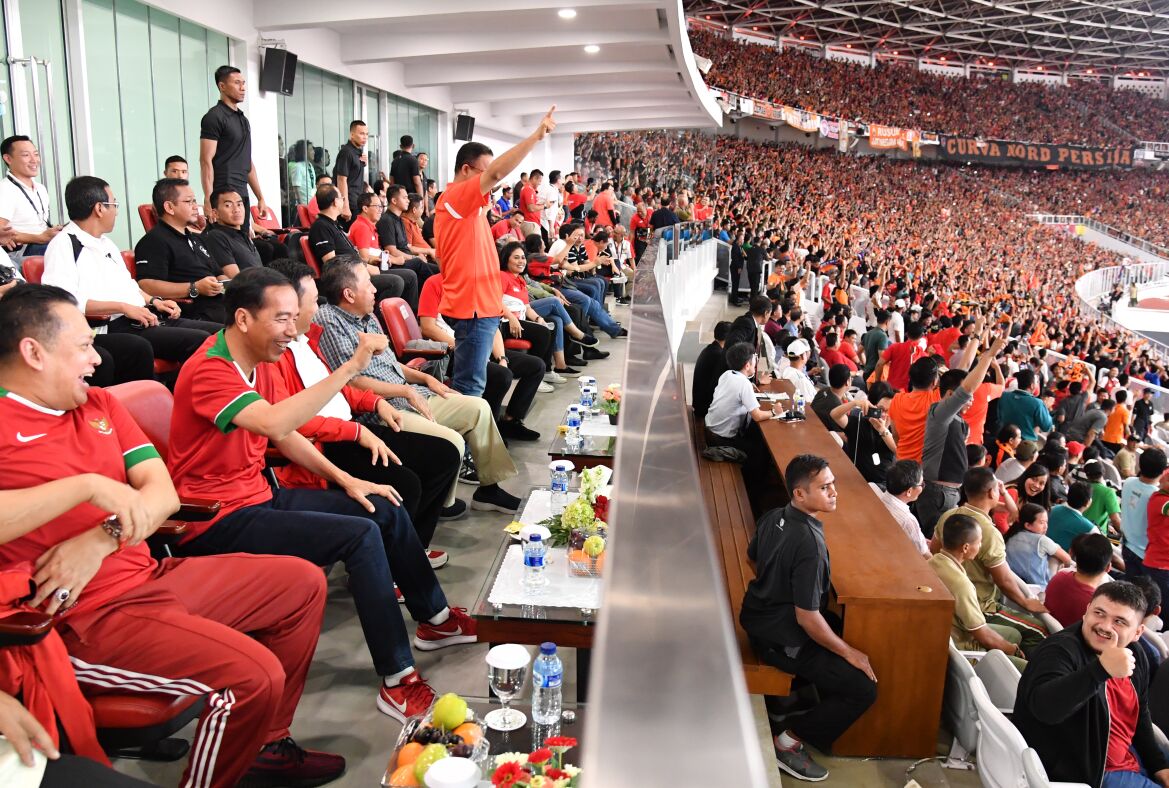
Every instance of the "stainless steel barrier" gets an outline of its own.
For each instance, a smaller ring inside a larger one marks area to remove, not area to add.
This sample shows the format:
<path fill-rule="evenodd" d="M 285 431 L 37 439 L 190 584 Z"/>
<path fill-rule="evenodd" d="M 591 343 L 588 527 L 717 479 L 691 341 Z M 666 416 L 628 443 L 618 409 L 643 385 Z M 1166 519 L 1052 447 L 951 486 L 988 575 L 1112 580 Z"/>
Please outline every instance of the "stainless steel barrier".
<path fill-rule="evenodd" d="M 592 657 L 590 701 L 584 738 L 582 779 L 589 788 L 734 786 L 740 788 L 767 785 L 767 774 L 751 713 L 722 574 L 700 488 L 684 395 L 676 375 L 654 269 L 663 243 L 649 245 L 634 279 L 632 314 L 615 467 L 611 558 L 604 580 L 604 601 Z M 680 227 L 672 237 L 681 241 Z"/>

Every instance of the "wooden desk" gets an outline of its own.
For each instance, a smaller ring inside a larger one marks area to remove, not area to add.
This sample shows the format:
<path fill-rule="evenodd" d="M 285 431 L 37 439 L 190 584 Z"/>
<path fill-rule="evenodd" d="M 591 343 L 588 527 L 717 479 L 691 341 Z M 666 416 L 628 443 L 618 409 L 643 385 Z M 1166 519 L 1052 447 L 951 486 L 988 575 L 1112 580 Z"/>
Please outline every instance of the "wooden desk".
<path fill-rule="evenodd" d="M 946 588 L 915 549 L 844 452 L 839 447 L 807 404 L 807 419 L 799 422 L 766 421 L 760 425 L 770 452 L 781 473 L 798 454 L 812 453 L 828 459 L 836 479 L 838 510 L 821 516 L 832 563 L 832 587 L 843 616 L 845 641 L 868 655 L 878 680 L 878 702 L 835 743 L 834 753 L 850 756 L 927 757 L 935 753 L 948 657 L 948 645 L 954 602 Z M 791 394 L 790 384 L 778 380 L 768 388 Z"/>

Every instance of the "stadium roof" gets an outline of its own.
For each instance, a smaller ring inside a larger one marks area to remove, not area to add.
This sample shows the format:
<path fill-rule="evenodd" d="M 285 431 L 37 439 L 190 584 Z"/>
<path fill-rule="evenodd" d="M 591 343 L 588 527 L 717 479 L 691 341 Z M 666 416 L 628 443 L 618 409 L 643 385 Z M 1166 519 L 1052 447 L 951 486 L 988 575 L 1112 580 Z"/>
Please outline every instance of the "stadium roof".
<path fill-rule="evenodd" d="M 688 15 L 748 31 L 828 45 L 916 57 L 956 56 L 962 62 L 994 61 L 995 65 L 1025 68 L 1041 65 L 1062 71 L 1131 72 L 1160 76 L 1169 71 L 1169 0 L 884 0 L 683 0 Z"/>
<path fill-rule="evenodd" d="M 721 112 L 705 88 L 689 51 L 686 22 L 679 0 L 512 0 L 504 4 L 470 0 L 428 0 L 424 2 L 360 0 L 332 3 L 315 0 L 255 0 L 254 22 L 264 35 L 286 39 L 289 50 L 297 50 L 299 31 L 325 29 L 335 36 L 337 57 L 347 66 L 373 74 L 391 68 L 409 89 L 437 91 L 455 108 L 468 111 L 485 128 L 526 135 L 551 104 L 557 104 L 559 128 L 563 132 L 644 128 L 709 126 L 721 122 Z"/>

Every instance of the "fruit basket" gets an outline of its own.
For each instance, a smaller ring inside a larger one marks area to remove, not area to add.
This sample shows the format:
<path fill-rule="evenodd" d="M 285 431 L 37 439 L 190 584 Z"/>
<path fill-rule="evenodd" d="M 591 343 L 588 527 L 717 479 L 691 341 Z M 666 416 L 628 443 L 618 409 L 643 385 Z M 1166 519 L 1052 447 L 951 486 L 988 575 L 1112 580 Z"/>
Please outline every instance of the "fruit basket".
<path fill-rule="evenodd" d="M 449 694 L 437 699 L 425 713 L 406 720 L 380 784 L 384 788 L 414 788 L 424 785 L 425 770 L 436 761 L 449 757 L 465 758 L 475 763 L 483 774 L 488 774 L 491 766 L 489 756 L 489 743 L 486 738 L 486 725 L 457 695 Z M 462 721 L 456 725 L 454 717 L 458 717 L 461 707 Z"/>
<path fill-rule="evenodd" d="M 572 575 L 584 577 L 600 577 L 603 573 L 607 543 L 607 529 L 603 527 L 588 527 L 584 528 L 573 528 L 569 535 L 567 555 L 568 570 Z"/>

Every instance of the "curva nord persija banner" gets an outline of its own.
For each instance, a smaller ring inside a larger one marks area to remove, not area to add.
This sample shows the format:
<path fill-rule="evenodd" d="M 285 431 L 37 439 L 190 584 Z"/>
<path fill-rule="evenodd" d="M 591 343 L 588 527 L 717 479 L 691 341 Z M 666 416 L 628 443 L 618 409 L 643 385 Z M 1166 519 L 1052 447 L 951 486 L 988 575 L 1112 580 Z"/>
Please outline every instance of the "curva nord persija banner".
<path fill-rule="evenodd" d="M 1032 167 L 1049 167 L 1094 169 L 1103 168 L 1127 168 L 1133 166 L 1133 149 L 1125 147 L 1095 148 L 1067 145 L 1026 143 L 947 136 L 943 136 L 939 150 L 941 159 L 977 163 Z"/>

